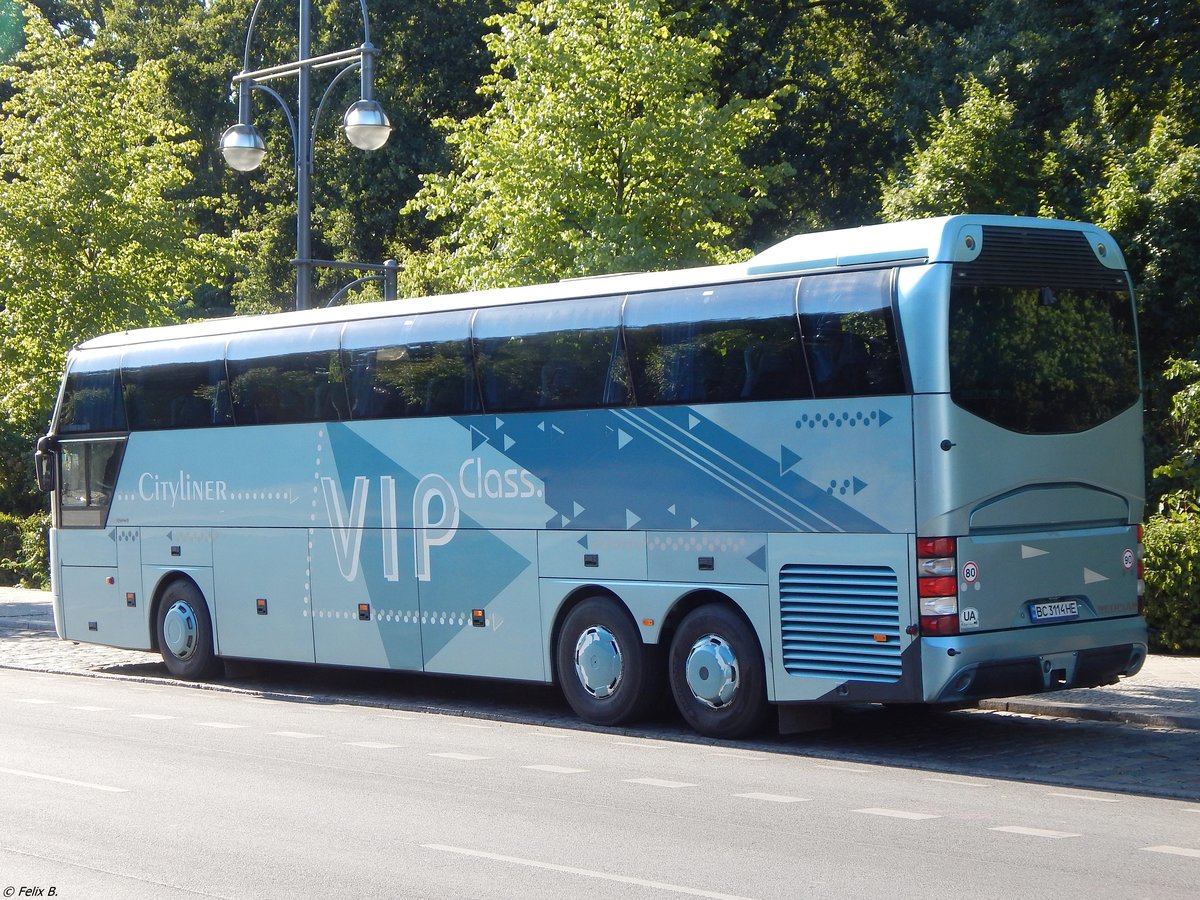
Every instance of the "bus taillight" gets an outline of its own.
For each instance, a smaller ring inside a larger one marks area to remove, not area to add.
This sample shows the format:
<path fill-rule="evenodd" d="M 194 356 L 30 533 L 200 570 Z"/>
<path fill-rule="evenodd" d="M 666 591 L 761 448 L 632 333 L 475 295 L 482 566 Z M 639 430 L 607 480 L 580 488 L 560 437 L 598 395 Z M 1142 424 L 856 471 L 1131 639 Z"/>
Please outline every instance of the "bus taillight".
<path fill-rule="evenodd" d="M 917 585 L 921 634 L 928 636 L 958 635 L 959 630 L 957 583 L 956 538 L 947 537 L 937 538 L 916 538 L 918 578 Z"/>

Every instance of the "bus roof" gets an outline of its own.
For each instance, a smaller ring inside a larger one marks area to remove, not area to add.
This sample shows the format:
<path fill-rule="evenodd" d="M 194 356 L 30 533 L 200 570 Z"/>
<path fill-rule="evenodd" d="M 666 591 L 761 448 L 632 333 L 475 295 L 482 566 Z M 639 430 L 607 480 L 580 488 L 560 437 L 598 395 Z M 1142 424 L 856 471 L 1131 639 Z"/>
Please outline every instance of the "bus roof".
<path fill-rule="evenodd" d="M 1111 236 L 1094 225 L 1059 220 L 993 215 L 958 215 L 795 235 L 770 247 L 743 263 L 659 272 L 610 275 L 569 279 L 554 283 L 253 316 L 233 316 L 185 324 L 112 333 L 84 341 L 76 349 L 89 350 L 188 338 L 215 337 L 255 331 L 384 318 L 413 314 L 688 287 L 761 277 L 908 263 L 969 261 L 979 254 L 983 226 L 1027 227 L 1084 232 L 1094 247 L 1106 245 L 1098 255 L 1106 266 L 1123 270 L 1125 262 Z"/>

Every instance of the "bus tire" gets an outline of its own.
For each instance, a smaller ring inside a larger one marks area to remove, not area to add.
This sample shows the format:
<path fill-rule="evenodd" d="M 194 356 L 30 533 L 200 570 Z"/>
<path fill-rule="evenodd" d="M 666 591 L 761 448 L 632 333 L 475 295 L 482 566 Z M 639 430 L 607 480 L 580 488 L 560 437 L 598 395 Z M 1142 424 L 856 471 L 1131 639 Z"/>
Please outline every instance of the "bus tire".
<path fill-rule="evenodd" d="M 665 687 L 661 654 L 657 646 L 644 644 L 630 615 L 615 601 L 606 597 L 590 597 L 569 612 L 560 629 L 556 645 L 556 662 L 560 687 L 570 706 L 582 719 L 593 724 L 609 726 L 630 722 L 644 717 L 662 697 Z"/>
<path fill-rule="evenodd" d="M 189 579 L 177 579 L 167 586 L 159 602 L 156 620 L 156 632 L 159 650 L 170 673 L 176 677 L 191 680 L 202 680 L 218 675 L 222 664 L 214 652 L 212 626 L 208 608 L 201 592 Z"/>
<path fill-rule="evenodd" d="M 746 737 L 760 730 L 765 724 L 769 713 L 763 657 L 759 643 L 750 625 L 727 605 L 715 603 L 699 607 L 684 617 L 672 639 L 668 663 L 669 679 L 677 707 L 685 720 L 696 732 L 709 737 L 726 739 Z"/>

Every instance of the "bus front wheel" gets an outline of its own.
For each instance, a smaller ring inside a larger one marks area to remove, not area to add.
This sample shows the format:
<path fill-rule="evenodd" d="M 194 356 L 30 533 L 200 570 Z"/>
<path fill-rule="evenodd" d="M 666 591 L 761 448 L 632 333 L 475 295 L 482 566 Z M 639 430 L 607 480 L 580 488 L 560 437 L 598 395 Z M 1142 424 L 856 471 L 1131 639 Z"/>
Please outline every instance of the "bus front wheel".
<path fill-rule="evenodd" d="M 593 597 L 583 601 L 568 614 L 559 633 L 556 648 L 557 671 L 561 689 L 572 709 L 584 720 L 597 725 L 618 725 L 644 717 L 661 697 L 664 689 L 662 666 L 658 647 L 643 642 L 631 617 L 617 602 L 605 597 Z"/>
<path fill-rule="evenodd" d="M 159 603 L 157 618 L 157 637 L 159 650 L 171 675 L 190 680 L 201 680 L 218 674 L 221 662 L 214 654 L 211 622 L 207 605 L 199 589 L 189 580 L 177 580 L 167 587 Z"/>
<path fill-rule="evenodd" d="M 750 735 L 763 728 L 769 711 L 761 649 L 752 628 L 734 611 L 722 604 L 708 604 L 690 612 L 680 624 L 671 643 L 668 666 L 671 689 L 681 715 L 694 730 L 703 735 L 716 738 L 738 738 Z"/>

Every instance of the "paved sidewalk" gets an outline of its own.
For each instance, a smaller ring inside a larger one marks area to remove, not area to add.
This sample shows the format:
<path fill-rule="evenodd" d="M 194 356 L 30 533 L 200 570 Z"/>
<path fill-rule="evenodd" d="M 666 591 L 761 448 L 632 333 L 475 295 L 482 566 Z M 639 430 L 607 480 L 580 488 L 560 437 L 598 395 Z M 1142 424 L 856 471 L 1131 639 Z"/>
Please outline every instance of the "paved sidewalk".
<path fill-rule="evenodd" d="M 1137 676 L 1107 687 L 1072 690 L 980 702 L 981 708 L 1008 712 L 1114 722 L 1200 731 L 1200 657 L 1151 656 Z M 77 674 L 101 674 L 112 668 L 158 663 L 161 657 L 150 652 L 123 650 L 58 640 L 54 632 L 50 595 L 46 592 L 0 587 L 0 667 Z"/>

